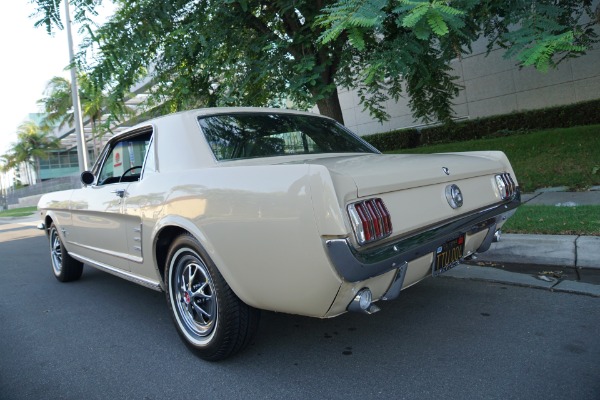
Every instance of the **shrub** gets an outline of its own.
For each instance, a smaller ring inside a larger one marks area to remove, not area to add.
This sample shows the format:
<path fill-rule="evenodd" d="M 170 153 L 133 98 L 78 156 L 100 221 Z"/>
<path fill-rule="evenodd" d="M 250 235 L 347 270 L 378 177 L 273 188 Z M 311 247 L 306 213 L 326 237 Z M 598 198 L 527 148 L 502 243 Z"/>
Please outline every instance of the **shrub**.
<path fill-rule="evenodd" d="M 600 99 L 591 101 L 556 107 L 518 112 L 446 124 L 419 129 L 411 128 L 364 136 L 364 139 L 381 151 L 388 151 L 405 148 L 412 148 L 434 144 L 464 141 L 477 139 L 512 135 L 534 130 L 553 128 L 561 128 L 584 125 L 600 124 Z"/>

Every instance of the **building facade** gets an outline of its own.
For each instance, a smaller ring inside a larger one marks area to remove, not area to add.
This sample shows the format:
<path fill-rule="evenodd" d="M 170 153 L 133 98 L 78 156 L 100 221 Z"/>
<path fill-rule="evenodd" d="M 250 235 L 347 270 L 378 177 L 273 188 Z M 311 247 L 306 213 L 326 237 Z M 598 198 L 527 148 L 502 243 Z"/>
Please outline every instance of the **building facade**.
<path fill-rule="evenodd" d="M 496 49 L 486 56 L 486 41 L 482 39 L 474 43 L 472 54 L 452 61 L 453 75 L 459 77 L 457 81 L 463 88 L 454 100 L 454 115 L 457 120 L 471 119 L 514 112 L 576 103 L 600 98 L 600 46 L 577 58 L 565 60 L 555 69 L 551 69 L 547 72 L 540 72 L 531 67 L 519 69 L 514 60 L 503 58 L 504 50 Z M 339 94 L 345 125 L 360 135 L 366 135 L 422 125 L 419 121 L 414 119 L 408 104 L 408 99 L 387 102 L 386 108 L 391 120 L 381 123 L 374 120 L 359 104 L 359 98 L 356 91 L 340 90 Z"/>

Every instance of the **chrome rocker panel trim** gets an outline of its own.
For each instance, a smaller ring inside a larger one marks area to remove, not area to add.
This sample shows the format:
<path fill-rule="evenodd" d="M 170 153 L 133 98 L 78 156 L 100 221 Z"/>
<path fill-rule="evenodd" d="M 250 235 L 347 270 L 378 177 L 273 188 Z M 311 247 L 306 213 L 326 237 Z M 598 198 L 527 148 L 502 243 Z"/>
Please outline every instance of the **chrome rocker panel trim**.
<path fill-rule="evenodd" d="M 116 268 L 106 264 L 95 261 L 91 259 L 69 251 L 69 255 L 75 259 L 88 265 L 98 269 L 116 276 L 146 287 L 160 292 L 163 290 L 159 282 L 135 275 L 125 271 Z"/>
<path fill-rule="evenodd" d="M 325 245 L 330 259 L 340 276 L 349 282 L 358 282 L 387 272 L 400 267 L 404 264 L 432 252 L 440 245 L 464 233 L 472 234 L 488 228 L 488 233 L 476 252 L 482 252 L 488 250 L 494 238 L 497 224 L 521 204 L 520 191 L 518 187 L 516 192 L 512 199 L 445 222 L 440 225 L 430 228 L 376 248 L 359 252 L 355 249 L 347 238 L 325 240 Z"/>

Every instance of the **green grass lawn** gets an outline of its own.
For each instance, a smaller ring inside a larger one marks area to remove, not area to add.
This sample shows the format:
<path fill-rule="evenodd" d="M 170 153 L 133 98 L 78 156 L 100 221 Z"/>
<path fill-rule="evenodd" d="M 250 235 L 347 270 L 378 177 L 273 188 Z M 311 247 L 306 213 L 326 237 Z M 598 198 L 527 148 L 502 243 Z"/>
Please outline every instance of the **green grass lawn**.
<path fill-rule="evenodd" d="M 20 217 L 33 215 L 37 210 L 37 207 L 33 206 L 35 207 L 26 207 L 8 210 L 4 210 L 0 211 L 0 217 Z"/>
<path fill-rule="evenodd" d="M 415 153 L 422 154 L 444 152 L 490 150 L 500 150 L 505 152 L 510 160 L 520 185 L 524 192 L 532 192 L 537 189 L 547 187 L 566 186 L 573 190 L 583 190 L 591 186 L 600 185 L 600 125 L 587 126 L 546 130 L 491 139 L 486 139 L 429 146 L 419 148 L 398 150 L 390 153 Z"/>
<path fill-rule="evenodd" d="M 518 208 L 514 216 L 510 218 L 502 228 L 503 232 L 508 233 L 544 234 L 563 235 L 587 235 L 600 236 L 600 206 L 587 206 L 563 207 L 540 205 L 535 205 L 529 206 L 525 205 Z"/>

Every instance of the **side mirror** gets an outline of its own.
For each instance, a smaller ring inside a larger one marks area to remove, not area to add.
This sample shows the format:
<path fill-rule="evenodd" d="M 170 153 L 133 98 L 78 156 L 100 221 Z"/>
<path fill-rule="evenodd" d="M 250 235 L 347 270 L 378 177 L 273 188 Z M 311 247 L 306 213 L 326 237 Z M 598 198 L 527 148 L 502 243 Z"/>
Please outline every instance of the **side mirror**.
<path fill-rule="evenodd" d="M 86 171 L 82 172 L 80 177 L 81 181 L 84 185 L 90 185 L 94 182 L 95 178 L 93 174 L 89 171 Z"/>

